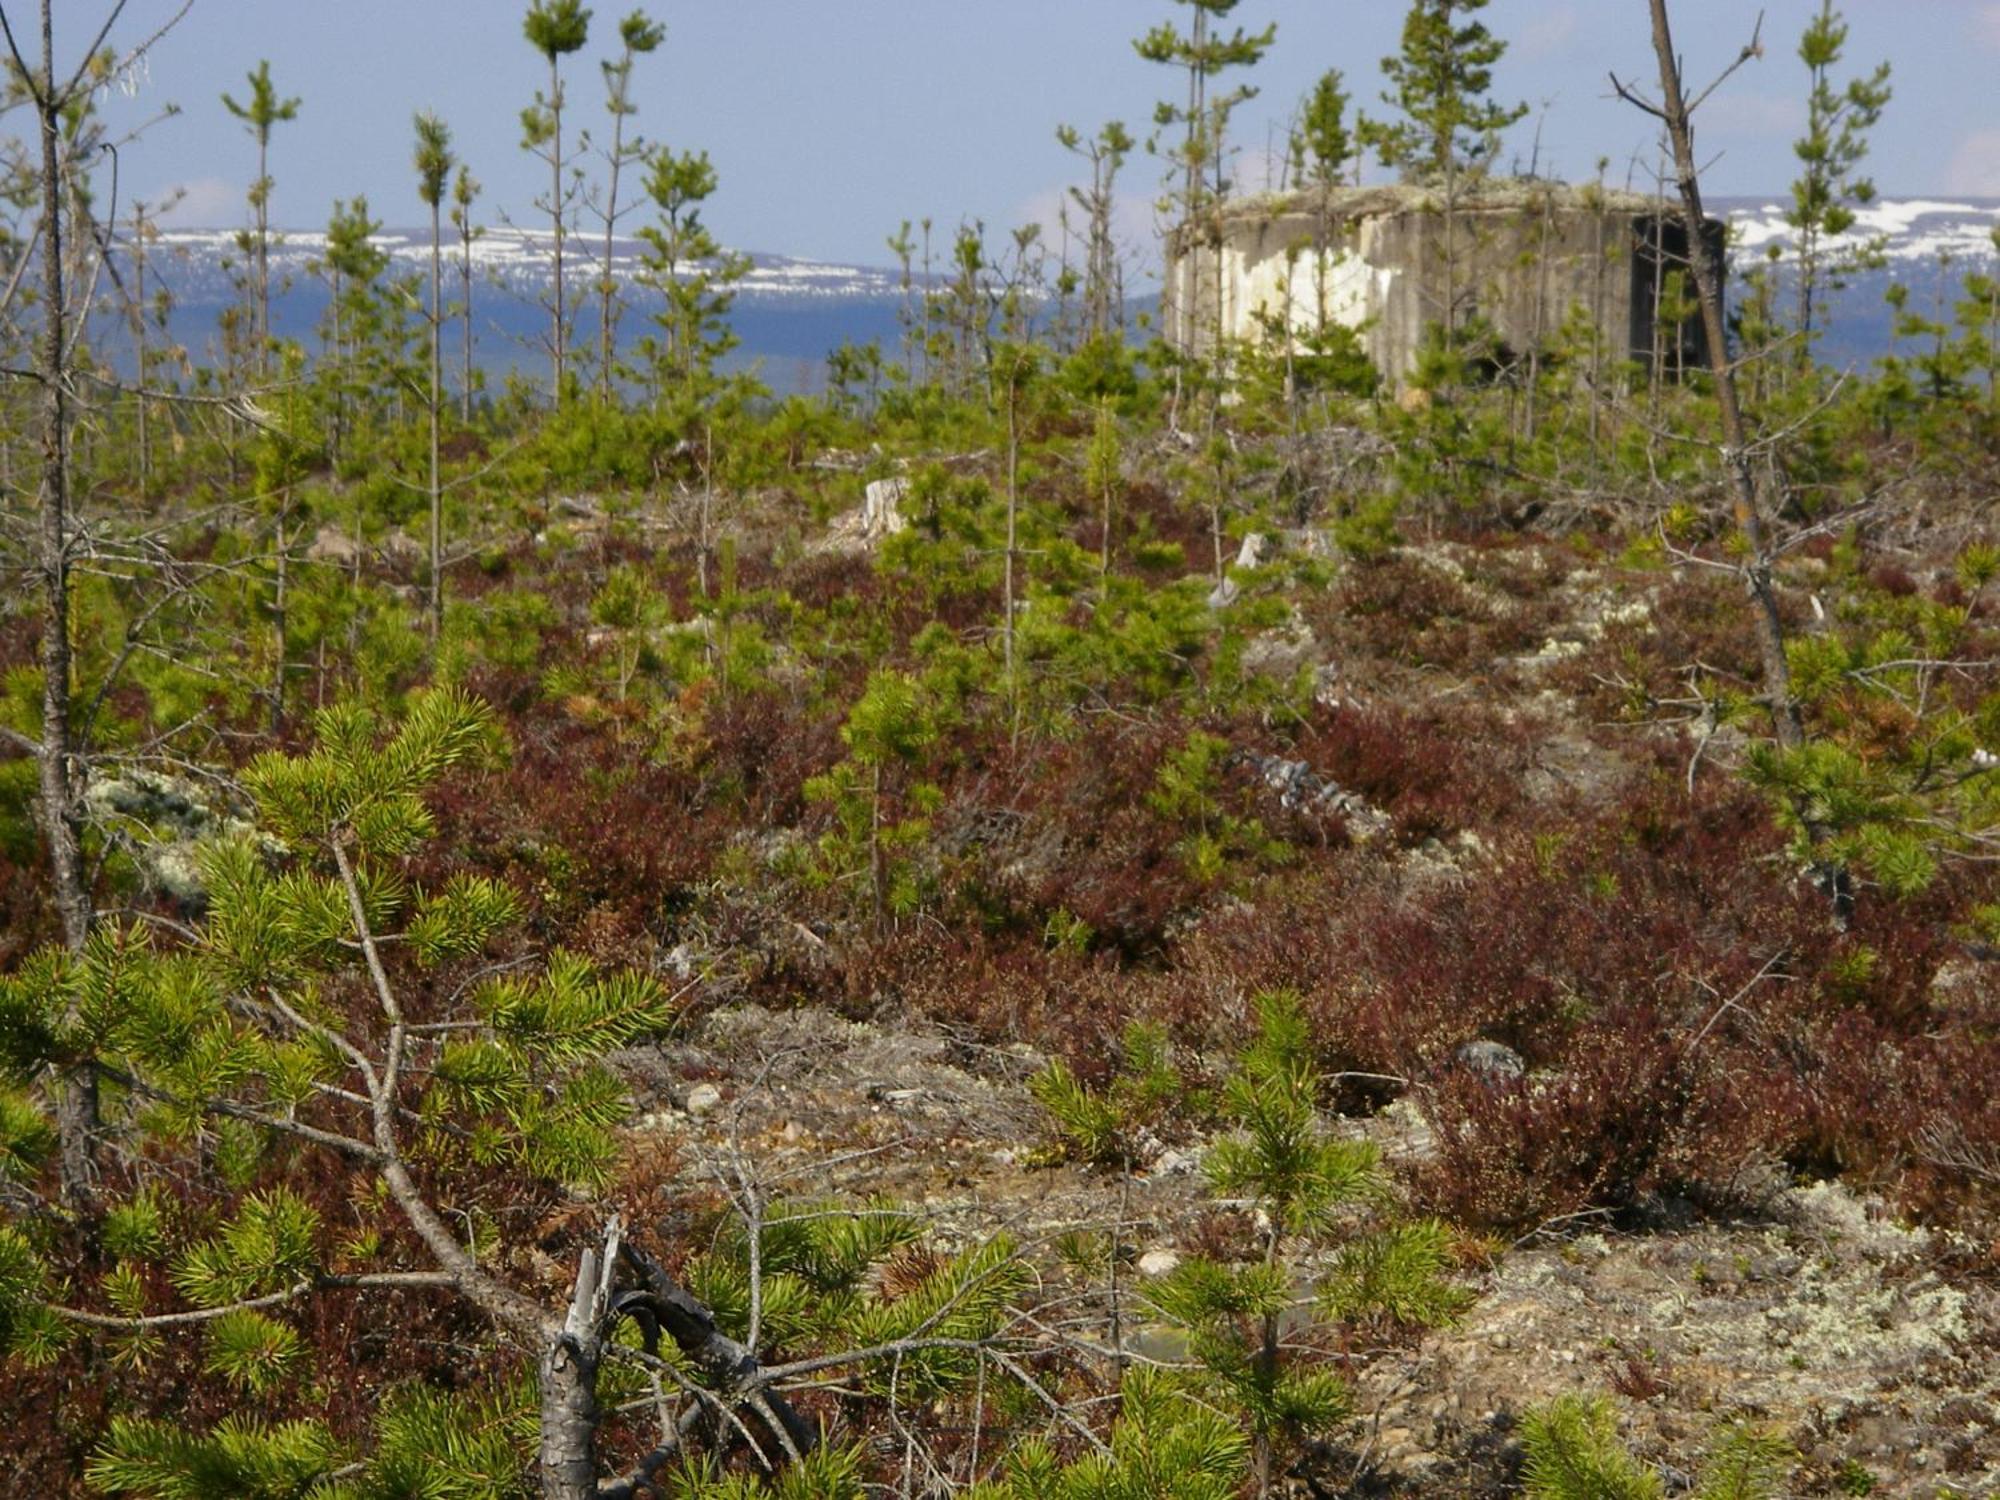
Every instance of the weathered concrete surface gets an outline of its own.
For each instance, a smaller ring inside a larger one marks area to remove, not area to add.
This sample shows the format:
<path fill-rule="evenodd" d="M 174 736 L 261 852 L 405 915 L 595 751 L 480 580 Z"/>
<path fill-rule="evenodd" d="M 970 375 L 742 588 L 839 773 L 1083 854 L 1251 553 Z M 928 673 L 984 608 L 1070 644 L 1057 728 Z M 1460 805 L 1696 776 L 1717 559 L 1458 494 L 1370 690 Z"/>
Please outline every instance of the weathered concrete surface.
<path fill-rule="evenodd" d="M 1686 267 L 1685 238 L 1677 213 L 1646 196 L 1533 182 L 1490 182 L 1450 198 L 1442 190 L 1414 187 L 1354 188 L 1243 200 L 1171 237 L 1162 313 L 1167 338 L 1181 349 L 1213 348 L 1218 327 L 1228 340 L 1262 341 L 1287 328 L 1302 336 L 1331 323 L 1355 329 L 1384 378 L 1400 383 L 1413 369 L 1427 329 L 1452 313 L 1458 326 L 1479 315 L 1491 322 L 1506 353 L 1548 346 L 1572 316 L 1601 332 L 1601 360 L 1651 363 L 1657 352 L 1670 368 L 1703 358 L 1697 323 L 1669 329 L 1656 350 L 1656 312 L 1667 273 Z"/>

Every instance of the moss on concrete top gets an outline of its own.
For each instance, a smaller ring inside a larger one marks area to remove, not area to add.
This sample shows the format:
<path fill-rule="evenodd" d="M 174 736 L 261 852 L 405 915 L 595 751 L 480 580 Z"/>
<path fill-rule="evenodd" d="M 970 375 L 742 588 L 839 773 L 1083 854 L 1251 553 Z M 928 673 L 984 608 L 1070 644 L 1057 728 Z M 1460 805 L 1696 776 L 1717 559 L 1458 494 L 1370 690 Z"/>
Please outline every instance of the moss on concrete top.
<path fill-rule="evenodd" d="M 1420 184 L 1389 184 L 1252 195 L 1224 204 L 1219 214 L 1223 223 L 1325 215 L 1336 220 L 1354 220 L 1416 212 L 1441 212 L 1445 206 L 1442 187 Z M 1648 216 L 1660 211 L 1660 200 L 1653 196 L 1589 184 L 1579 186 L 1538 179 L 1486 178 L 1461 188 L 1457 211 L 1473 213 L 1535 212 L 1547 208 L 1571 212 Z M 1679 206 L 1670 199 L 1670 211 Z"/>

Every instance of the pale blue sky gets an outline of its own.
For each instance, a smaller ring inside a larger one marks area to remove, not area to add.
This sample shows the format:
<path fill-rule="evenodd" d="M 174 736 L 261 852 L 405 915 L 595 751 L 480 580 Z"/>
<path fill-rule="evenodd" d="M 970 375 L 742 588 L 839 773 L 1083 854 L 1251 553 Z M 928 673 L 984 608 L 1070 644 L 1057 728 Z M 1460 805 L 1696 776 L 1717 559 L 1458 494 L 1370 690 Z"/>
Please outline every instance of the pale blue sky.
<path fill-rule="evenodd" d="M 1170 78 L 1134 56 L 1130 37 L 1183 8 L 1162 0 L 652 0 L 647 8 L 669 28 L 667 47 L 639 65 L 639 127 L 658 140 L 710 150 L 723 182 L 708 219 L 728 243 L 761 251 L 881 264 L 898 219 L 982 217 L 997 231 L 1047 213 L 1074 169 L 1052 138 L 1055 125 L 1121 118 L 1141 134 Z M 193 12 L 157 51 L 137 97 L 110 106 L 133 119 L 171 100 L 184 108 L 126 154 L 124 188 L 154 198 L 185 185 L 184 223 L 238 224 L 254 148 L 217 101 L 262 56 L 304 108 L 274 143 L 274 217 L 290 227 L 322 224 L 333 199 L 365 192 L 378 216 L 396 225 L 420 218 L 408 162 L 411 113 L 427 106 L 443 113 L 487 192 L 482 211 L 528 221 L 541 173 L 518 148 L 518 114 L 541 78 L 541 64 L 519 35 L 524 0 L 195 0 Z M 1875 172 L 1885 194 L 2000 194 L 2000 0 L 1847 0 L 1851 66 L 1893 61 L 1898 95 L 1876 138 Z M 1568 176 L 1589 176 L 1601 154 L 1622 181 L 1635 154 L 1651 160 L 1653 134 L 1643 119 L 1607 98 L 1609 68 L 1645 78 L 1651 61 L 1644 0 L 1494 0 L 1486 19 L 1515 45 L 1498 73 L 1501 93 L 1537 105 L 1545 159 Z M 1262 182 L 1261 155 L 1277 124 L 1323 68 L 1344 68 L 1354 92 L 1372 101 L 1405 7 L 1401 0 L 1244 0 L 1236 15 L 1245 25 L 1279 24 L 1278 46 L 1255 74 L 1264 96 L 1238 116 L 1245 184 Z M 1793 46 L 1818 0 L 1770 0 L 1766 56 L 1713 103 L 1700 141 L 1716 194 L 1777 193 L 1790 178 L 1803 83 Z M 1745 0 L 1675 0 L 1676 25 L 1692 74 L 1707 75 L 1741 48 L 1757 10 Z M 608 54 L 624 4 L 597 3 L 593 45 L 570 71 L 574 112 L 594 125 L 602 115 L 596 58 Z M 1159 164 L 1138 155 L 1128 170 L 1130 231 L 1142 233 Z M 58 0 L 59 38 L 78 46 L 109 0 Z M 179 0 L 132 0 L 126 38 L 170 13 Z M 1536 118 L 1517 132 L 1524 155 Z M 14 14 L 29 0 L 0 0 Z"/>

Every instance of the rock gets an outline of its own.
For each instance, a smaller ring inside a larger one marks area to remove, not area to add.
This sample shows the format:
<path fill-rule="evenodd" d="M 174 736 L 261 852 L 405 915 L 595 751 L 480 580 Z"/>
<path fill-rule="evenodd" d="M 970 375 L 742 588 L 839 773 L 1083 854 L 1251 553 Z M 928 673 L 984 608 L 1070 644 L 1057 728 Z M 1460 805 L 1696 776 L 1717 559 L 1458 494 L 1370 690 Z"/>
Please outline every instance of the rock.
<path fill-rule="evenodd" d="M 320 527 L 305 554 L 309 562 L 332 564 L 345 567 L 350 566 L 361 556 L 361 546 L 338 527 L 329 523 Z"/>
<path fill-rule="evenodd" d="M 1265 565 L 1270 547 L 1270 540 L 1263 533 L 1251 533 L 1243 539 L 1235 564 L 1237 568 L 1250 569 L 1260 568 Z"/>
<path fill-rule="evenodd" d="M 209 839 L 250 834 L 253 826 L 218 801 L 212 789 L 194 780 L 137 769 L 90 782 L 86 795 L 86 809 L 95 824 L 117 828 L 151 889 L 184 903 L 201 903 L 207 894 L 195 860 L 198 846 Z"/>
<path fill-rule="evenodd" d="M 1246 644 L 1240 658 L 1243 671 L 1248 675 L 1289 683 L 1304 667 L 1313 666 L 1318 644 L 1310 629 L 1299 620 L 1287 628 L 1263 632 Z"/>
<path fill-rule="evenodd" d="M 687 942 L 681 942 L 666 952 L 656 961 L 659 971 L 679 981 L 688 982 L 699 978 L 709 967 L 712 961 L 709 955 Z"/>
<path fill-rule="evenodd" d="M 1929 990 L 1929 1002 L 1936 1010 L 1949 1011 L 1968 1006 L 1979 1001 L 1988 983 L 2000 982 L 2000 974 L 1989 980 L 1985 973 L 1985 964 L 1971 956 L 1959 955 L 1948 960 L 1940 966 L 1934 975 Z"/>
<path fill-rule="evenodd" d="M 1250 768 L 1271 792 L 1276 794 L 1284 811 L 1341 816 L 1353 838 L 1362 842 L 1384 833 L 1391 825 L 1392 819 L 1352 792 L 1317 774 L 1308 763 L 1249 751 L 1239 753 L 1238 762 Z"/>
<path fill-rule="evenodd" d="M 875 542 L 904 530 L 908 523 L 900 508 L 908 492 L 907 482 L 901 479 L 872 481 L 866 488 L 861 513 L 862 534 L 864 541 Z"/>
<path fill-rule="evenodd" d="M 1198 1170 L 1201 1158 L 1199 1152 L 1176 1149 L 1164 1150 L 1151 1164 L 1148 1175 L 1157 1178 L 1176 1178 L 1192 1176 Z"/>
<path fill-rule="evenodd" d="M 874 549 L 885 539 L 906 529 L 908 522 L 900 507 L 908 492 L 907 482 L 900 478 L 873 481 L 865 488 L 862 507 L 835 518 L 818 550 L 837 552 L 864 552 Z"/>
<path fill-rule="evenodd" d="M 1526 1062 L 1517 1052 L 1503 1044 L 1487 1039 L 1476 1039 L 1457 1048 L 1453 1055 L 1454 1063 L 1490 1082 L 1506 1081 L 1520 1078 L 1526 1074 Z"/>
<path fill-rule="evenodd" d="M 1150 1249 L 1140 1255 L 1136 1263 L 1136 1269 L 1140 1276 L 1153 1279 L 1164 1277 L 1174 1272 L 1183 1261 L 1179 1252 L 1170 1247 L 1161 1246 Z"/>
<path fill-rule="evenodd" d="M 688 1092 L 683 1106 L 686 1113 L 694 1118 L 702 1118 L 715 1112 L 723 1101 L 722 1091 L 715 1085 L 708 1082 L 696 1086 Z"/>
<path fill-rule="evenodd" d="M 1212 590 L 1207 599 L 1208 606 L 1212 609 L 1220 610 L 1232 605 L 1240 598 L 1241 590 L 1234 580 L 1225 578 Z"/>
<path fill-rule="evenodd" d="M 1418 1164 L 1435 1160 L 1438 1151 L 1434 1133 L 1416 1098 L 1406 1095 L 1394 1101 L 1367 1122 L 1366 1132 L 1380 1147 L 1385 1157 L 1393 1163 Z"/>

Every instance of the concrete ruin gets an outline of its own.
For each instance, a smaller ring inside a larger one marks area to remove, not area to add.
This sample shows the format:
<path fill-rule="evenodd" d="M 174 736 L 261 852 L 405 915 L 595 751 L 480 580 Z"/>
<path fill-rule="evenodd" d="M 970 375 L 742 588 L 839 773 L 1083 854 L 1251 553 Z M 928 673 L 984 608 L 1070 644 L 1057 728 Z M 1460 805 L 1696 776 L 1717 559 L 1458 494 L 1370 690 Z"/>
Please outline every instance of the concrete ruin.
<path fill-rule="evenodd" d="M 1267 343 L 1289 329 L 1296 341 L 1332 324 L 1354 329 L 1384 379 L 1401 385 L 1414 369 L 1427 332 L 1455 305 L 1460 326 L 1477 314 L 1497 333 L 1500 361 L 1549 344 L 1573 315 L 1601 334 L 1600 358 L 1682 369 L 1706 360 L 1699 318 L 1657 317 L 1670 274 L 1687 266 L 1687 237 L 1677 209 L 1643 195 L 1530 181 L 1489 181 L 1462 193 L 1450 208 L 1442 191 L 1413 186 L 1345 188 L 1241 200 L 1169 237 L 1162 326 L 1172 345 L 1195 354 L 1215 347 L 1218 329 L 1225 340 Z M 1707 229 L 1720 240 L 1724 226 L 1712 220 Z"/>

